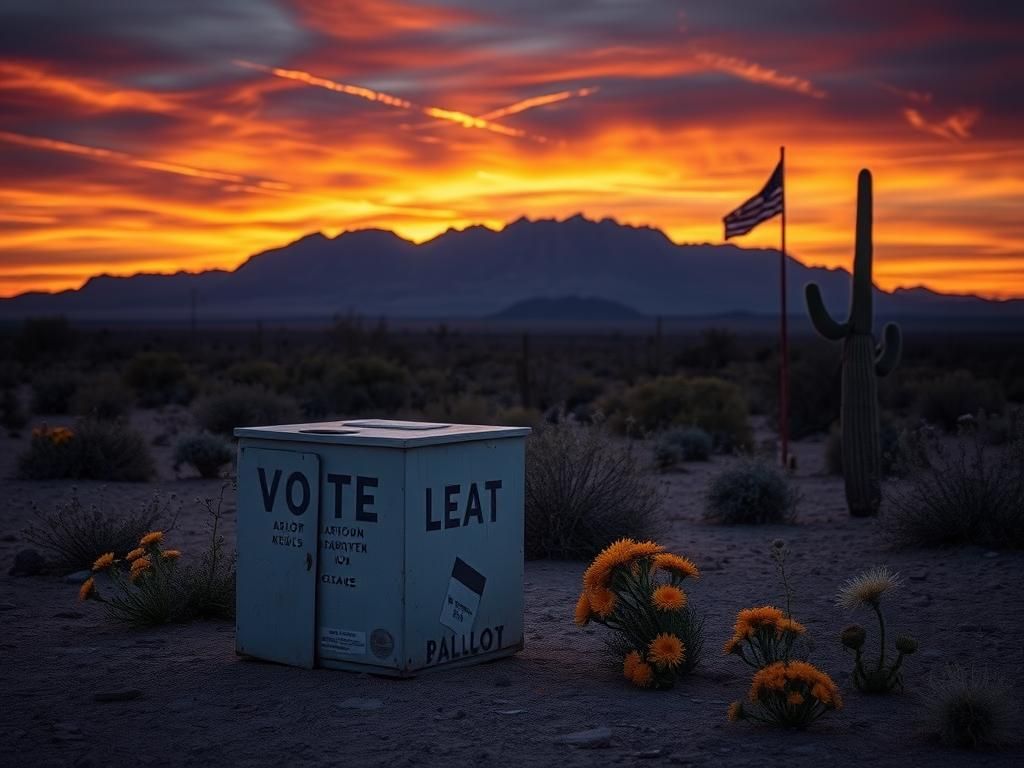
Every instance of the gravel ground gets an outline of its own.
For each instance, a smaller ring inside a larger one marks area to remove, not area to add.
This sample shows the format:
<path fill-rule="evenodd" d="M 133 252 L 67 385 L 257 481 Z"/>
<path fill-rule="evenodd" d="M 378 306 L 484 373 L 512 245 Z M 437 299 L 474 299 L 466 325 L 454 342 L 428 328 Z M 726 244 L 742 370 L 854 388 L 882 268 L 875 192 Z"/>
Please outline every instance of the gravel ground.
<path fill-rule="evenodd" d="M 948 551 L 889 551 L 873 520 L 852 520 L 845 511 L 841 480 L 823 475 L 821 441 L 802 441 L 795 446 L 800 468 L 795 477 L 803 497 L 796 524 L 722 528 L 701 523 L 702 496 L 710 477 L 733 461 L 725 457 L 652 477 L 665 489 L 666 546 L 695 560 L 704 576 L 689 586 L 691 604 L 707 613 L 707 653 L 695 673 L 670 692 L 641 691 L 627 683 L 602 652 L 602 626 L 574 627 L 571 618 L 584 563 L 530 562 L 525 569 L 526 648 L 515 657 L 475 667 L 434 671 L 414 679 L 398 680 L 321 669 L 306 671 L 236 657 L 232 625 L 213 622 L 133 631 L 110 623 L 97 603 L 76 604 L 76 587 L 56 575 L 6 576 L 17 552 L 30 546 L 22 536 L 36 502 L 44 510 L 69 497 L 73 483 L 11 481 L 17 454 L 28 441 L 0 438 L 0 561 L 4 566 L 0 582 L 0 677 L 5 705 L 0 724 L 0 764 L 24 766 L 187 765 L 400 766 L 648 764 L 738 766 L 783 763 L 787 765 L 1012 766 L 1024 764 L 1020 747 L 977 755 L 937 747 L 923 732 L 922 706 L 929 674 L 951 661 L 988 667 L 1020 690 L 1024 677 L 1024 586 L 1024 554 L 971 548 Z M 833 676 L 843 690 L 847 706 L 802 733 L 725 721 L 726 706 L 748 690 L 749 670 L 737 659 L 719 655 L 738 608 L 782 600 L 768 546 L 775 537 L 787 541 L 796 596 L 793 609 L 814 643 L 810 658 Z M 850 689 L 849 661 L 836 637 L 851 618 L 835 606 L 834 595 L 843 580 L 875 564 L 888 564 L 906 576 L 906 584 L 888 603 L 894 629 L 917 637 L 922 650 L 907 662 L 904 695 L 866 697 Z M 174 475 L 169 448 L 155 447 L 161 477 L 151 485 L 77 483 L 83 501 L 114 509 L 140 505 L 156 491 L 187 500 L 172 543 L 189 554 L 202 551 L 205 514 L 190 500 L 217 494 L 220 482 Z M 151 412 L 138 412 L 134 422 L 152 436 L 168 427 Z M 234 542 L 234 493 L 229 491 L 226 535 Z"/>

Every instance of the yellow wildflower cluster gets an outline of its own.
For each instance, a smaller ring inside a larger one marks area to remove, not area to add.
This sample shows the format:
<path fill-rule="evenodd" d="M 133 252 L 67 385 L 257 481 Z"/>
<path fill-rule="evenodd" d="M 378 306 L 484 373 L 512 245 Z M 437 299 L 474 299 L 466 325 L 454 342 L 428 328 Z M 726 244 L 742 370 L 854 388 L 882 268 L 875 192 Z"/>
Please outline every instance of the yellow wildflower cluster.
<path fill-rule="evenodd" d="M 107 552 L 96 558 L 91 569 L 93 573 L 109 571 L 114 584 L 124 590 L 126 586 L 122 570 L 114 567 L 123 562 L 128 569 L 128 579 L 134 583 L 144 575 L 153 572 L 155 560 L 175 561 L 183 554 L 178 550 L 161 550 L 159 546 L 165 534 L 161 531 L 150 531 L 141 537 L 138 547 L 128 552 L 122 560 L 118 559 L 114 552 Z M 94 577 L 90 577 L 80 587 L 78 597 L 81 602 L 90 599 L 105 602 L 98 591 Z"/>
<path fill-rule="evenodd" d="M 612 646 L 623 650 L 622 672 L 625 677 L 639 687 L 667 688 L 692 665 L 687 657 L 685 638 L 700 630 L 691 624 L 687 595 L 680 586 L 683 579 L 700 577 L 698 569 L 689 559 L 663 551 L 664 547 L 652 541 L 637 541 L 629 538 L 616 541 L 598 554 L 583 575 L 583 589 L 576 603 L 574 621 L 581 627 L 592 621 L 603 624 L 617 634 Z"/>
<path fill-rule="evenodd" d="M 842 707 L 842 701 L 838 688 L 829 676 L 808 662 L 794 660 L 789 662 L 777 662 L 760 670 L 754 675 L 749 693 L 751 703 L 765 702 L 780 695 L 790 705 L 802 705 L 813 700 L 831 709 L 838 709 Z"/>
<path fill-rule="evenodd" d="M 46 440 L 57 446 L 65 444 L 74 438 L 74 431 L 67 427 L 49 427 L 45 425 L 33 429 L 32 434 L 33 439 Z"/>

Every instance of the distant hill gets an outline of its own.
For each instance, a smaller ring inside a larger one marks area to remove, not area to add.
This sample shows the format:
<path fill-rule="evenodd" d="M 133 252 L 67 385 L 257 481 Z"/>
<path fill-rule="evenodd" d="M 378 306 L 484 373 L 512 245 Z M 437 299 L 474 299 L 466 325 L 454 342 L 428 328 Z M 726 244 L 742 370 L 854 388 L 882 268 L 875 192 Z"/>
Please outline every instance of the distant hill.
<path fill-rule="evenodd" d="M 498 312 L 497 320 L 594 316 L 597 320 L 612 315 L 624 324 L 648 316 L 683 317 L 737 315 L 745 317 L 778 314 L 778 253 L 726 245 L 676 245 L 657 229 L 622 225 L 610 219 L 593 221 L 578 215 L 562 221 L 519 219 L 498 232 L 482 226 L 448 231 L 419 246 L 385 230 L 358 230 L 330 238 L 318 233 L 252 256 L 235 270 L 125 277 L 97 276 L 80 289 L 53 294 L 31 293 L 0 301 L 0 319 L 55 313 L 82 320 L 185 320 L 194 294 L 202 321 L 242 319 L 315 319 L 350 312 L 395 318 L 490 318 Z M 876 313 L 881 320 L 893 317 L 933 317 L 952 324 L 963 318 L 1024 321 L 1024 300 L 997 302 L 970 296 L 949 296 L 917 288 L 892 292 L 876 291 Z M 788 302 L 794 315 L 804 315 L 803 286 L 811 280 L 820 283 L 828 307 L 837 315 L 846 310 L 850 279 L 847 271 L 808 267 L 789 258 Z"/>
<path fill-rule="evenodd" d="M 602 324 L 614 325 L 636 322 L 646 322 L 650 317 L 620 303 L 604 299 L 588 297 L 567 296 L 554 298 L 536 298 L 518 302 L 484 319 L 501 322 L 516 322 L 527 321 L 536 322 Z"/>

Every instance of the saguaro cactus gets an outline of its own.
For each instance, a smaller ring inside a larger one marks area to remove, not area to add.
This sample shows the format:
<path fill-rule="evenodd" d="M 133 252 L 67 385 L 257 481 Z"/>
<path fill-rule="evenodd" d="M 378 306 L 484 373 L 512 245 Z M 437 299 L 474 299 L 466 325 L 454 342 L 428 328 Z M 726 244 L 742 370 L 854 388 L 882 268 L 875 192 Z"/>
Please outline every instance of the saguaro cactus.
<path fill-rule="evenodd" d="M 819 287 L 813 283 L 806 285 L 806 299 L 810 317 L 818 333 L 827 339 L 844 341 L 843 354 L 841 424 L 842 436 L 842 461 L 848 509 L 853 516 L 876 515 L 880 501 L 881 466 L 876 375 L 885 376 L 897 365 L 900 356 L 902 340 L 900 327 L 890 322 L 884 327 L 882 343 L 877 346 L 872 331 L 872 180 L 870 172 L 865 169 L 859 173 L 855 251 L 849 319 L 841 323 L 834 320 L 825 307 Z"/>

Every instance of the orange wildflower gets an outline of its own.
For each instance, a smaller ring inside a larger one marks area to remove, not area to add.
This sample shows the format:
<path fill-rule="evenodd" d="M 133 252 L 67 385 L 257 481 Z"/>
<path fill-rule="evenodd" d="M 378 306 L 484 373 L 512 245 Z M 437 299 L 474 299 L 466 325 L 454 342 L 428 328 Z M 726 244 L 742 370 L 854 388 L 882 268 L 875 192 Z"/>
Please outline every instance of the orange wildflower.
<path fill-rule="evenodd" d="M 649 687 L 653 681 L 654 675 L 652 667 L 644 661 L 638 661 L 633 668 L 630 678 L 633 683 L 639 687 L 644 688 Z"/>
<path fill-rule="evenodd" d="M 787 704 L 794 706 L 798 706 L 804 703 L 805 700 L 803 695 L 800 693 L 795 691 L 790 693 L 787 697 Z"/>
<path fill-rule="evenodd" d="M 790 632 L 797 635 L 802 634 L 806 631 L 804 626 L 794 620 L 786 618 L 782 618 L 776 625 L 776 629 L 780 632 Z"/>
<path fill-rule="evenodd" d="M 585 590 L 580 596 L 575 609 L 574 623 L 578 626 L 584 626 L 589 623 L 591 616 L 591 608 L 589 596 Z"/>
<path fill-rule="evenodd" d="M 114 562 L 115 557 L 113 552 L 109 552 L 102 555 L 95 560 L 92 567 L 92 571 L 96 572 L 108 569 Z"/>
<path fill-rule="evenodd" d="M 654 556 L 653 568 L 668 571 L 678 576 L 683 577 L 699 578 L 700 575 L 697 567 L 692 561 L 685 557 L 669 553 L 661 553 Z"/>
<path fill-rule="evenodd" d="M 739 637 L 747 637 L 763 626 L 777 626 L 784 618 L 780 610 L 772 606 L 764 606 L 755 608 L 744 609 L 739 612 L 734 626 L 734 636 Z"/>
<path fill-rule="evenodd" d="M 657 610 L 666 611 L 672 611 L 681 609 L 687 604 L 687 595 L 679 588 L 672 585 L 661 585 L 654 590 L 652 594 L 652 603 Z"/>
<path fill-rule="evenodd" d="M 162 558 L 174 560 L 179 558 L 181 556 L 181 552 L 179 550 L 175 550 L 165 550 L 160 553 Z"/>
<path fill-rule="evenodd" d="M 151 560 L 147 557 L 141 557 L 132 562 L 130 576 L 133 581 L 140 577 L 144 572 L 150 569 L 152 565 Z"/>
<path fill-rule="evenodd" d="M 78 595 L 78 601 L 85 601 L 94 594 L 95 588 L 95 582 L 93 577 L 89 577 L 81 586 Z"/>
<path fill-rule="evenodd" d="M 152 531 L 147 533 L 140 539 L 139 544 L 142 548 L 153 544 L 159 543 L 163 539 L 164 533 L 161 531 Z"/>
<path fill-rule="evenodd" d="M 624 657 L 623 664 L 623 673 L 626 678 L 632 680 L 634 671 L 637 665 L 643 663 L 642 656 L 635 650 L 630 652 Z"/>
<path fill-rule="evenodd" d="M 144 555 L 145 553 L 145 548 L 139 547 L 128 552 L 125 558 L 127 561 L 131 562 Z"/>
<path fill-rule="evenodd" d="M 685 651 L 682 641 L 676 635 L 669 633 L 659 633 L 651 642 L 648 648 L 648 659 L 660 666 L 673 668 L 679 665 L 685 658 Z"/>
<path fill-rule="evenodd" d="M 591 607 L 600 617 L 605 618 L 613 612 L 616 604 L 617 599 L 615 593 L 609 589 L 601 587 L 590 592 L 589 597 Z"/>

